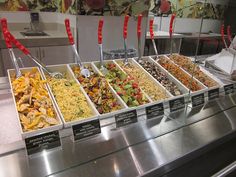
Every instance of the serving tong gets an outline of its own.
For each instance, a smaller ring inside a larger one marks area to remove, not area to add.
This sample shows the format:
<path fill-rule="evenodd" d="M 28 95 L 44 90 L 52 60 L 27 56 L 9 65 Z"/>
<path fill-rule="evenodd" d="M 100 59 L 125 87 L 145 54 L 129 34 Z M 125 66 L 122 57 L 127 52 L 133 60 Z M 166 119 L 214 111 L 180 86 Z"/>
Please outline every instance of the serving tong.
<path fill-rule="evenodd" d="M 102 35 L 103 25 L 104 22 L 103 19 L 101 19 L 99 20 L 98 29 L 98 42 L 100 57 L 100 70 L 104 76 L 105 75 L 109 72 L 108 71 L 104 66 L 104 62 L 103 49 L 102 41 L 103 37 Z"/>
<path fill-rule="evenodd" d="M 232 39 L 231 26 L 229 24 L 227 27 L 227 35 L 228 39 L 230 42 L 231 44 L 233 40 Z"/>
<path fill-rule="evenodd" d="M 10 55 L 10 58 L 15 69 L 16 73 L 16 77 L 18 78 L 22 76 L 22 74 L 19 67 L 17 60 L 13 51 L 13 49 L 11 43 L 9 34 L 7 28 L 8 30 L 7 23 L 6 19 L 1 19 L 1 23 L 3 36 L 7 47 Z"/>
<path fill-rule="evenodd" d="M 149 29 L 150 35 L 152 42 L 154 50 L 156 56 L 158 56 L 158 53 L 156 45 L 154 38 L 154 34 L 153 27 L 154 19 L 150 19 L 149 24 Z"/>
<path fill-rule="evenodd" d="M 69 41 L 70 44 L 73 51 L 75 55 L 75 63 L 79 65 L 81 74 L 85 77 L 87 78 L 90 77 L 91 74 L 89 70 L 86 68 L 84 66 L 76 48 L 76 47 L 73 36 L 71 30 L 70 26 L 70 22 L 69 19 L 65 19 L 65 25 Z"/>
<path fill-rule="evenodd" d="M 129 15 L 126 15 L 124 21 L 123 31 L 124 45 L 125 55 L 124 64 L 125 66 L 129 65 L 127 54 L 127 32 L 128 34 L 127 30 L 128 32 L 128 27 Z"/>
<path fill-rule="evenodd" d="M 227 51 L 228 47 L 225 39 L 224 28 L 225 27 L 223 23 L 221 26 L 221 37 L 223 42 L 226 49 Z"/>
<path fill-rule="evenodd" d="M 142 58 L 141 53 L 141 28 L 142 18 L 142 14 L 139 14 L 138 17 L 137 27 L 137 31 L 138 45 L 138 60 L 136 61 L 140 62 L 141 60 L 141 56 Z"/>
<path fill-rule="evenodd" d="M 171 16 L 169 28 L 170 43 L 171 44 L 170 47 L 170 55 L 172 55 L 173 51 L 173 25 L 176 15 L 177 14 L 172 14 Z"/>
<path fill-rule="evenodd" d="M 16 76 L 17 78 L 21 76 L 23 76 L 22 75 L 20 71 L 19 66 L 12 48 L 11 42 L 12 43 L 19 49 L 29 58 L 31 59 L 40 67 L 47 73 L 52 77 L 59 79 L 64 77 L 63 76 L 60 72 L 52 72 L 39 60 L 30 53 L 30 51 L 17 40 L 15 38 L 8 30 L 7 25 L 7 21 L 4 17 L 2 20 L 1 18 L 1 22 L 3 34 L 7 47 L 9 50 L 10 56 L 16 71 Z"/>

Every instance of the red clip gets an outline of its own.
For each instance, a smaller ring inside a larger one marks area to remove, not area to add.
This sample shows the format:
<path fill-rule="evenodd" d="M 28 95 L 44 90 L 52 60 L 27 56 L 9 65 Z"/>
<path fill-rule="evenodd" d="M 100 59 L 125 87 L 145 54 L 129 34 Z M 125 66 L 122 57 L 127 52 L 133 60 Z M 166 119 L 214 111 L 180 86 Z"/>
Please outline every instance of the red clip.
<path fill-rule="evenodd" d="M 123 38 L 126 39 L 127 38 L 127 34 L 128 26 L 129 15 L 126 15 L 124 21 L 123 34 Z"/>
<path fill-rule="evenodd" d="M 72 33 L 70 27 L 70 23 L 69 19 L 65 19 L 65 25 L 68 37 L 69 41 L 71 45 L 74 45 L 74 41 Z"/>
<path fill-rule="evenodd" d="M 227 27 L 227 33 L 228 39 L 231 43 L 232 39 L 231 26 L 229 24 Z"/>
<path fill-rule="evenodd" d="M 98 31 L 98 44 L 102 44 L 102 35 L 103 23 L 103 19 L 101 19 L 99 20 Z"/>
<path fill-rule="evenodd" d="M 150 19 L 149 23 L 149 27 L 150 35 L 151 39 L 154 39 L 154 34 L 153 27 L 154 19 Z"/>
<path fill-rule="evenodd" d="M 137 30 L 137 35 L 139 39 L 141 36 L 141 27 L 142 19 L 142 15 L 141 13 L 138 17 Z"/>
<path fill-rule="evenodd" d="M 172 14 L 171 16 L 169 29 L 169 33 L 170 37 L 172 37 L 173 29 L 173 25 L 176 15 L 177 14 Z"/>

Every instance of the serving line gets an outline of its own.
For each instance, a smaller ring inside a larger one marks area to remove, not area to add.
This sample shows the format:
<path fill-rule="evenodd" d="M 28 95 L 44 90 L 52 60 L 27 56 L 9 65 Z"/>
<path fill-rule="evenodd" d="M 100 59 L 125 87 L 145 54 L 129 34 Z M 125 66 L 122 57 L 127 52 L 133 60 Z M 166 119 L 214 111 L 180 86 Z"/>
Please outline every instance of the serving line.
<path fill-rule="evenodd" d="M 188 156 L 188 160 L 201 153 L 201 148 L 208 148 L 219 140 L 224 141 L 224 137 L 235 134 L 236 121 L 234 116 L 236 112 L 235 104 L 228 104 L 228 110 L 221 111 L 195 123 L 183 126 L 179 126 L 177 130 L 175 129 L 168 133 L 161 136 L 150 136 L 159 133 L 167 128 L 167 124 L 172 121 L 163 122 L 158 126 L 163 126 L 158 131 L 155 121 L 158 119 L 152 119 L 148 122 L 137 124 L 124 128 L 119 129 L 115 131 L 110 131 L 105 126 L 102 130 L 102 134 L 98 136 L 79 142 L 73 143 L 69 137 L 62 138 L 62 149 L 57 149 L 34 156 L 30 158 L 26 155 L 26 151 L 22 149 L 11 153 L 0 156 L 0 171 L 3 176 L 39 176 L 44 176 L 46 175 L 55 177 L 60 176 L 96 176 L 124 176 L 139 176 L 151 173 L 162 174 L 176 167 L 176 162 L 173 166 L 174 162 L 178 161 L 178 165 L 187 161 L 185 157 Z M 212 103 L 210 112 L 215 112 L 219 110 L 220 104 L 224 100 L 220 100 Z M 7 170 L 8 165 L 16 170 Z M 230 99 L 228 95 L 226 99 Z"/>

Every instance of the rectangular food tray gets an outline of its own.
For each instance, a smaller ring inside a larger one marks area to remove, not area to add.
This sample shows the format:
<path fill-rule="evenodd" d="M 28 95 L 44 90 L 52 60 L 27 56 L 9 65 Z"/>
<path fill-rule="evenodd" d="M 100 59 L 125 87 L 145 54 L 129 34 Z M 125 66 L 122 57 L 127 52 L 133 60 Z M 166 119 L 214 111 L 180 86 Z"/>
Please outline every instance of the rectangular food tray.
<path fill-rule="evenodd" d="M 145 109 L 147 106 L 148 105 L 152 103 L 152 101 L 142 89 L 141 90 L 142 92 L 149 101 L 149 103 L 147 104 L 145 104 L 135 107 L 137 111 L 137 115 L 138 117 L 142 117 L 141 120 L 145 114 Z M 119 66 L 114 62 L 116 60 L 107 60 L 103 62 L 105 63 L 104 64 L 108 63 L 112 63 L 116 65 L 121 71 L 125 73 L 123 70 L 124 69 L 119 68 L 121 67 Z M 96 68 L 97 72 L 101 74 L 102 76 L 103 74 L 99 71 L 98 67 L 99 63 L 100 62 L 97 61 L 93 62 L 93 63 Z M 128 107 L 130 108 L 132 109 L 133 107 Z M 126 104 L 127 108 L 128 106 Z M 118 95 L 117 92 L 116 94 Z M 122 99 L 121 97 L 120 99 Z"/>
<path fill-rule="evenodd" d="M 194 79 L 201 88 L 200 90 L 194 91 L 190 91 L 190 96 L 189 98 L 187 94 L 186 96 L 187 100 L 185 101 L 189 102 L 191 98 L 190 97 L 204 93 L 204 97 L 206 97 L 206 93 L 208 90 L 208 88 L 194 77 L 193 76 L 193 81 Z M 186 74 L 191 78 L 192 76 L 182 68 L 180 67 L 171 60 L 165 55 L 160 55 L 166 58 L 168 60 L 174 65 L 175 65 L 175 66 L 180 68 L 182 72 Z M 180 82 L 181 82 L 182 86 L 183 85 L 189 90 L 185 85 L 174 76 L 168 71 L 166 70 L 169 74 L 170 75 Z M 165 68 L 161 66 L 158 62 L 159 61 L 153 60 L 158 64 L 159 64 L 164 70 Z"/>
<path fill-rule="evenodd" d="M 146 94 L 151 101 L 154 102 L 163 102 L 163 101 L 168 99 L 174 96 L 167 90 L 154 78 L 140 65 L 137 62 L 133 57 L 132 59 L 128 59 L 128 62 L 132 65 L 137 67 L 144 73 L 145 73 L 148 78 L 152 81 L 165 92 L 167 98 L 165 99 L 161 99 L 156 101 L 151 99 L 148 95 L 146 92 Z M 120 60 L 114 60 L 114 64 L 115 62 L 119 68 L 124 72 L 127 74 L 129 74 L 125 72 L 122 67 L 121 68 L 117 62 L 118 61 L 122 61 L 123 63 L 123 59 L 118 59 Z"/>
<path fill-rule="evenodd" d="M 21 128 L 21 135 L 23 139 L 24 139 L 35 136 L 46 133 L 57 130 L 59 130 L 63 128 L 63 125 L 59 115 L 57 107 L 54 102 L 52 97 L 51 96 L 50 91 L 49 91 L 47 86 L 45 84 L 45 88 L 48 92 L 49 98 L 51 99 L 54 110 L 56 114 L 56 117 L 59 122 L 59 124 L 58 125 L 54 125 L 46 128 L 41 128 L 41 129 L 24 132 L 21 125 L 19 114 L 17 110 L 17 108 L 12 86 L 11 77 L 14 73 L 15 75 L 15 70 L 13 69 L 9 69 L 11 70 L 7 70 L 9 82 L 10 84 L 12 95 L 14 102 L 14 104 L 19 125 Z M 19 70 L 22 72 L 22 73 L 32 71 L 30 70 L 36 67 L 29 67 L 27 68 L 23 68 Z M 37 69 L 41 76 L 41 79 L 43 79 L 43 78 L 39 69 L 38 67 Z"/>
<path fill-rule="evenodd" d="M 119 104 L 120 104 L 121 108 L 120 110 L 113 111 L 109 113 L 106 113 L 102 114 L 98 113 L 99 115 L 99 119 L 107 119 L 106 121 L 102 121 L 107 123 L 104 124 L 109 124 L 114 123 L 115 120 L 114 119 L 115 115 L 120 113 L 123 112 L 125 112 L 123 111 L 129 107 L 123 102 L 123 101 L 116 93 L 114 89 L 113 89 L 109 83 L 108 84 L 109 88 L 113 95 L 116 99 Z M 84 67 L 88 67 L 90 66 L 94 72 L 99 74 L 99 72 L 93 64 L 89 62 L 82 63 L 84 64 Z M 72 71 L 72 67 L 76 65 L 77 64 L 70 64 L 68 65 L 69 69 L 78 83 L 79 83 L 78 79 L 75 76 L 74 72 Z M 94 103 L 91 103 L 94 105 L 94 106 L 96 110 L 96 107 Z M 80 85 L 82 86 L 81 82 Z"/>
<path fill-rule="evenodd" d="M 164 73 L 168 78 L 168 79 L 177 85 L 180 90 L 183 94 L 181 95 L 175 96 L 173 96 L 167 100 L 169 101 L 174 100 L 182 97 L 186 98 L 188 95 L 189 91 L 187 87 L 185 86 L 177 79 L 172 75 L 164 68 L 157 62 L 151 57 L 149 56 L 145 57 L 143 57 L 142 60 L 147 60 L 156 65 L 160 71 Z M 159 83 L 153 76 L 149 73 L 140 65 L 149 75 Z M 169 108 L 169 104 L 165 104 L 165 108 Z M 159 55 L 162 56 L 164 55 Z M 155 55 L 154 57 L 156 57 Z"/>
<path fill-rule="evenodd" d="M 207 76 L 218 84 L 217 86 L 209 87 L 207 88 L 210 89 L 214 89 L 218 88 L 222 86 L 222 82 L 217 79 L 211 74 L 204 69 L 202 69 L 204 68 L 198 65 L 201 71 Z M 190 73 L 183 68 L 179 65 L 177 64 L 169 58 L 169 54 L 167 57 L 174 63 L 179 66 L 185 71 L 191 75 L 191 73 Z M 194 65 L 193 61 L 193 58 L 192 58 L 185 56 L 184 57 L 188 58 Z M 194 78 L 204 85 L 202 82 L 195 77 Z M 175 53 L 175 55 L 179 55 L 180 57 L 180 55 Z M 205 87 L 207 87 L 206 85 Z"/>
<path fill-rule="evenodd" d="M 52 72 L 59 72 L 65 74 L 66 74 L 67 78 L 65 79 L 76 81 L 76 83 L 78 83 L 79 86 L 81 91 L 85 97 L 90 108 L 91 108 L 93 115 L 90 117 L 85 118 L 80 120 L 74 120 L 69 122 L 65 121 L 64 117 L 61 111 L 59 106 L 58 105 L 56 100 L 50 87 L 48 83 L 47 85 L 49 92 L 50 93 L 52 98 L 55 103 L 57 109 L 61 118 L 65 128 L 68 128 L 74 125 L 75 125 L 86 122 L 96 119 L 97 119 L 99 114 L 98 113 L 96 109 L 87 95 L 80 84 L 77 82 L 74 76 L 71 72 L 68 66 L 69 65 L 62 64 L 64 65 L 51 65 L 46 67 Z M 44 79 L 46 79 L 46 74 L 42 69 L 41 71 Z"/>

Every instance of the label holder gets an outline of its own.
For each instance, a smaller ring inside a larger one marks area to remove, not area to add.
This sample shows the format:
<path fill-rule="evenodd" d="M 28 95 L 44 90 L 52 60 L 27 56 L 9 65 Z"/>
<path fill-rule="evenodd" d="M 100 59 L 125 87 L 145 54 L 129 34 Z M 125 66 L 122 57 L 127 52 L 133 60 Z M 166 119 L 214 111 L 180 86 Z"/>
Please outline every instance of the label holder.
<path fill-rule="evenodd" d="M 28 155 L 32 155 L 43 151 L 46 150 L 50 150 L 59 147 L 61 147 L 61 141 L 60 137 L 59 130 L 54 130 L 56 131 L 53 131 L 41 134 L 31 137 L 25 139 L 25 143 L 27 152 Z"/>
<path fill-rule="evenodd" d="M 101 128 L 99 119 L 96 119 L 88 121 L 78 124 L 72 126 L 73 138 L 74 141 L 78 141 L 101 133 Z"/>
<path fill-rule="evenodd" d="M 150 119 L 159 117 L 163 115 L 164 115 L 164 105 L 163 103 L 160 103 L 156 104 L 149 106 L 145 108 L 146 114 L 147 119 Z"/>
<path fill-rule="evenodd" d="M 120 113 L 115 115 L 116 128 L 118 128 L 128 125 L 138 122 L 137 113 L 136 109 L 132 110 L 126 112 Z"/>
<path fill-rule="evenodd" d="M 185 98 L 183 97 L 179 97 L 181 98 L 177 98 L 175 99 L 169 100 L 169 105 L 170 111 L 171 113 L 177 111 L 181 110 L 185 108 Z"/>

